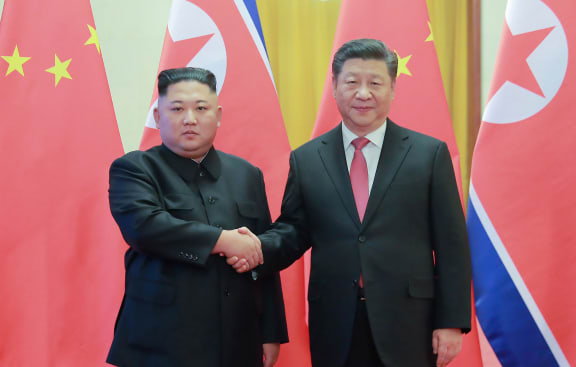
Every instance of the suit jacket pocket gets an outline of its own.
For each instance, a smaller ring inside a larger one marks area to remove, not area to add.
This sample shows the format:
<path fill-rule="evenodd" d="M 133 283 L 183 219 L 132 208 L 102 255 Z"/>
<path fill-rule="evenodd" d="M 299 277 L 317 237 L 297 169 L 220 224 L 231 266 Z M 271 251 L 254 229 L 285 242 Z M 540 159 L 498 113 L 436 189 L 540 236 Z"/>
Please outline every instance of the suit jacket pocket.
<path fill-rule="evenodd" d="M 245 201 L 241 202 L 237 202 L 237 204 L 238 210 L 241 216 L 251 218 L 258 218 L 259 216 L 259 211 L 257 205 L 253 202 L 248 201 Z"/>
<path fill-rule="evenodd" d="M 410 296 L 414 298 L 434 298 L 435 291 L 434 288 L 434 279 L 426 277 L 415 277 L 410 279 L 408 289 Z"/>
<path fill-rule="evenodd" d="M 239 217 L 239 223 L 236 224 L 239 226 L 244 226 L 248 228 L 254 232 L 258 232 L 258 222 L 260 215 L 259 209 L 257 205 L 253 202 L 247 201 L 241 201 L 236 203 L 238 209 Z"/>
<path fill-rule="evenodd" d="M 186 194 L 180 194 L 170 193 L 172 194 L 167 194 L 163 197 L 165 209 L 172 215 L 177 218 L 185 220 L 200 220 L 203 218 L 196 218 L 199 212 L 194 208 L 201 207 L 202 203 L 195 196 Z"/>
<path fill-rule="evenodd" d="M 176 295 L 176 290 L 174 286 L 168 283 L 141 279 L 133 279 L 127 284 L 126 293 L 127 295 L 125 307 L 123 311 L 127 319 L 128 331 L 128 342 L 132 345 L 157 350 L 165 350 L 170 344 L 173 338 L 172 335 L 177 326 L 178 318 L 172 305 Z"/>

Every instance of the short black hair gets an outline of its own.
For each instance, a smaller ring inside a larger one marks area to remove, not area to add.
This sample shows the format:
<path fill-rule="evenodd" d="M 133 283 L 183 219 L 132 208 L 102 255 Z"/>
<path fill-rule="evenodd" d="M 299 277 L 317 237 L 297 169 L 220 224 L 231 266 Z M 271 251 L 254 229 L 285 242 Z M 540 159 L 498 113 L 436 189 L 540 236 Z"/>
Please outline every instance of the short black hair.
<path fill-rule="evenodd" d="M 396 53 L 390 50 L 382 41 L 374 39 L 356 39 L 347 42 L 342 45 L 335 54 L 332 63 L 332 74 L 335 81 L 337 79 L 342 69 L 344 63 L 349 59 L 358 58 L 365 60 L 373 59 L 385 61 L 387 65 L 390 78 L 394 83 L 397 75 L 398 61 Z"/>
<path fill-rule="evenodd" d="M 158 92 L 159 96 L 165 96 L 167 92 L 167 88 L 171 85 L 183 81 L 195 81 L 207 85 L 213 93 L 216 93 L 216 76 L 210 71 L 205 69 L 192 67 L 184 67 L 182 68 L 166 69 L 159 73 L 158 78 Z"/>

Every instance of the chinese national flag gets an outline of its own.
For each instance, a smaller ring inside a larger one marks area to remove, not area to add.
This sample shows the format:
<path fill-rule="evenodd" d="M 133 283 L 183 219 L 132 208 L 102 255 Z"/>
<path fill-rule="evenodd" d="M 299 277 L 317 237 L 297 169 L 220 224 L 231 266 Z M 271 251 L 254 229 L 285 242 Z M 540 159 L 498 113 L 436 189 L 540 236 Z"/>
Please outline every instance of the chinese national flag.
<path fill-rule="evenodd" d="M 261 32 L 256 3 L 252 0 L 224 0 L 220 1 L 206 0 L 173 0 L 160 63 L 159 70 L 170 68 L 190 66 L 208 69 L 216 75 L 219 104 L 223 106 L 223 117 L 214 145 L 218 149 L 244 158 L 263 170 L 272 218 L 276 218 L 279 214 L 282 197 L 287 176 L 290 148 Z M 282 347 L 279 361 L 276 367 L 309 366 L 308 332 L 305 320 L 305 302 L 302 264 L 299 262 L 281 273 L 282 279 L 290 342 Z M 141 146 L 141 150 L 162 143 L 151 113 L 157 102 L 157 90 L 155 87 Z"/>
<path fill-rule="evenodd" d="M 347 41 L 360 38 L 372 38 L 381 40 L 398 55 L 398 72 L 395 97 L 390 113 L 390 118 L 402 126 L 437 138 L 447 143 L 451 154 L 459 188 L 461 187 L 459 154 L 455 139 L 448 106 L 446 100 L 426 4 L 426 0 L 343 0 L 334 41 L 332 55 Z M 319 111 L 312 136 L 318 136 L 336 126 L 341 120 L 332 92 L 332 73 L 329 69 Z M 450 366 L 455 367 L 482 366 L 476 331 L 473 324 L 473 331 L 464 337 L 463 350 Z"/>
<path fill-rule="evenodd" d="M 576 26 L 574 19 L 576 4 L 573 0 L 508 0 L 504 26 L 490 92 L 473 157 L 468 223 L 472 255 L 474 283 L 478 318 L 483 330 L 502 366 L 507 367 L 576 366 L 576 296 L 574 285 L 576 277 L 576 237 L 574 229 L 576 214 L 576 172 L 575 168 L 576 116 Z"/>
<path fill-rule="evenodd" d="M 0 366 L 103 366 L 112 337 L 114 322 L 122 294 L 122 255 L 124 250 L 119 232 L 109 212 L 107 196 L 108 169 L 112 160 L 123 153 L 90 6 L 89 0 L 5 0 L 0 27 L 0 110 L 3 116 L 0 131 L 0 168 L 2 175 L 0 182 L 0 250 Z"/>

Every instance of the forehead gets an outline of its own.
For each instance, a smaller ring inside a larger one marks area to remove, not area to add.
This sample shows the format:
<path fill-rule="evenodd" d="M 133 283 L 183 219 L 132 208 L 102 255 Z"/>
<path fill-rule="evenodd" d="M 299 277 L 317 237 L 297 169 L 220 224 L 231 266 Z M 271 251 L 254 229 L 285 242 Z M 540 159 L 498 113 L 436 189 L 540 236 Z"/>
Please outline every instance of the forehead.
<path fill-rule="evenodd" d="M 343 77 L 353 75 L 361 75 L 383 77 L 389 77 L 388 70 L 388 66 L 384 60 L 370 59 L 353 58 L 347 60 L 343 65 L 340 73 L 340 77 Z"/>
<path fill-rule="evenodd" d="M 169 101 L 180 101 L 184 102 L 201 100 L 208 101 L 217 101 L 217 95 L 210 90 L 209 86 L 194 80 L 185 80 L 169 85 L 166 90 L 166 95 L 163 97 Z"/>

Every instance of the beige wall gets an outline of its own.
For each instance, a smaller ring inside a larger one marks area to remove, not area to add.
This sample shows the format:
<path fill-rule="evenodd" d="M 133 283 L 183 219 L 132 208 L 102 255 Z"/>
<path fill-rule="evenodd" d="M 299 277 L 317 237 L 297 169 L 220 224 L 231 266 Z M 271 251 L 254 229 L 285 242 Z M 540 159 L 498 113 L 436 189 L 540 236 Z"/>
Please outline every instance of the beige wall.
<path fill-rule="evenodd" d="M 504 16 L 506 4 L 506 0 L 482 0 L 481 19 L 481 57 L 482 89 L 482 110 L 486 102 L 486 99 L 490 85 L 492 75 L 504 20 Z"/>
<path fill-rule="evenodd" d="M 138 148 L 151 98 L 169 12 L 171 0 L 91 0 L 94 16 L 117 118 L 125 150 L 130 151 Z M 482 103 L 484 104 L 494 64 L 504 16 L 506 0 L 482 0 Z M 2 8 L 5 0 L 0 0 L 0 8 Z"/>

